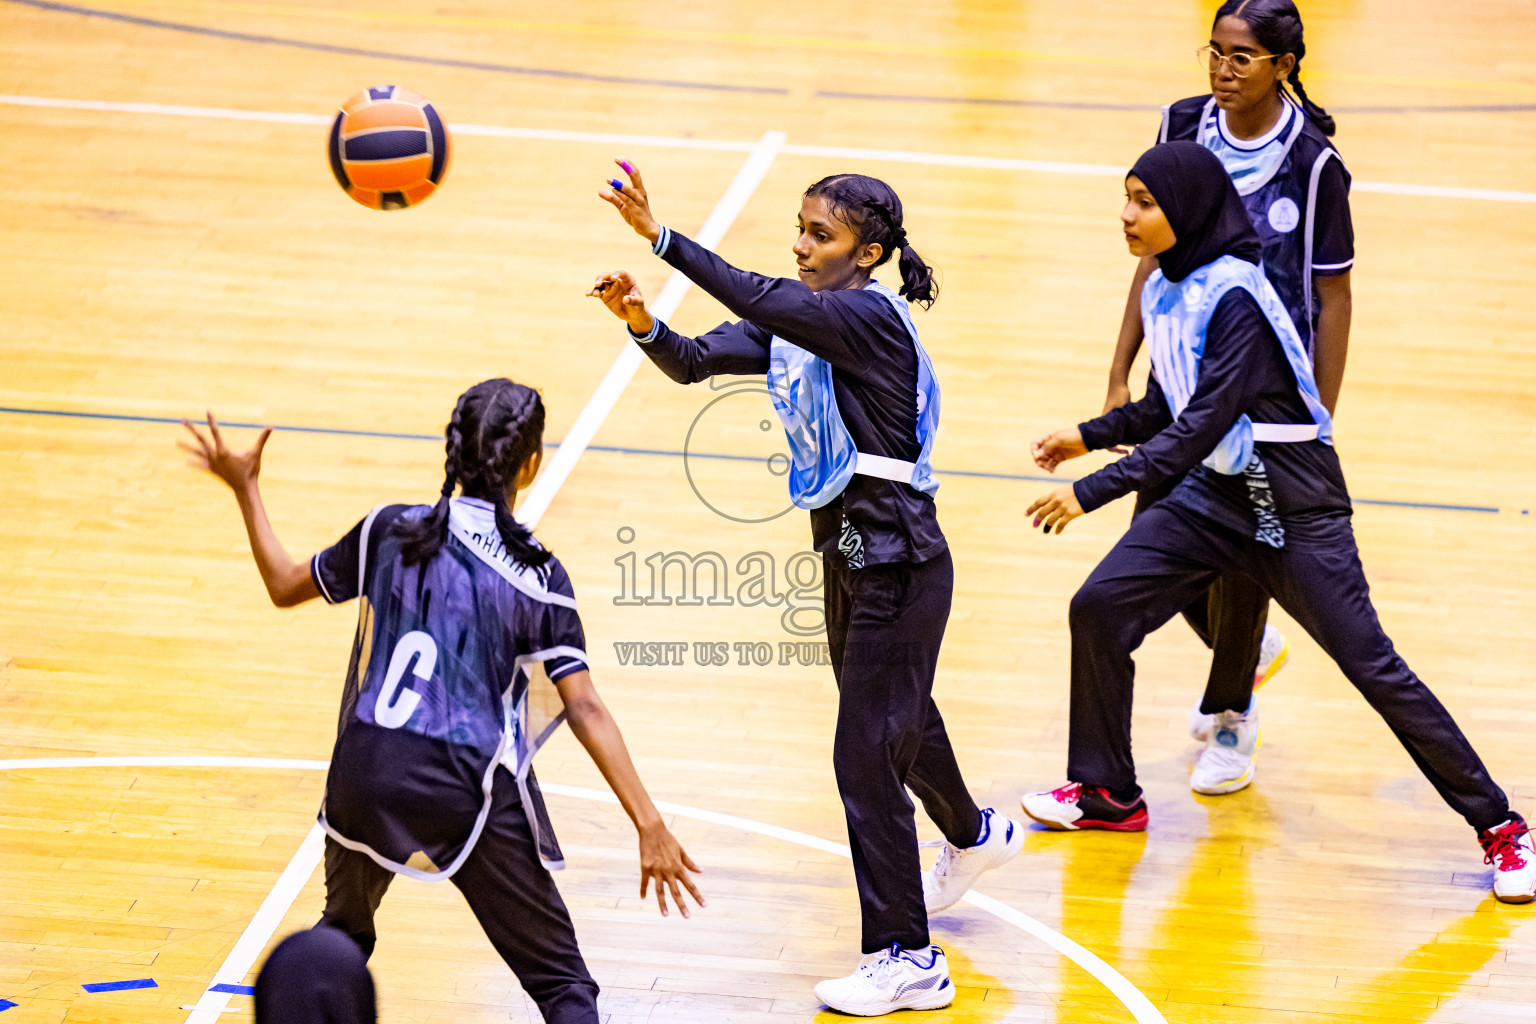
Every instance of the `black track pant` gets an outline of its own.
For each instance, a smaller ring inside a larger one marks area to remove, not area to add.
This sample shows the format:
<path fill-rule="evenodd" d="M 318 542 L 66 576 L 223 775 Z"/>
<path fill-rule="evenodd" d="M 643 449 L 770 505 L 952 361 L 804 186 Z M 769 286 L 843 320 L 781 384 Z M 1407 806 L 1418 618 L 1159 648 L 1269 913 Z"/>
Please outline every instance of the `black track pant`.
<path fill-rule="evenodd" d="M 1206 689 L 1201 702 L 1201 713 L 1213 714 L 1228 710 L 1245 711 L 1251 704 L 1254 680 L 1269 608 L 1269 596 L 1249 576 L 1234 574 L 1219 577 L 1181 611 L 1186 621 L 1213 654 Z M 1133 520 L 1166 496 L 1182 477 L 1153 490 L 1138 492 Z"/>
<path fill-rule="evenodd" d="M 932 697 L 938 655 L 951 604 L 954 568 L 948 551 L 925 562 L 885 564 L 850 570 L 839 554 L 824 555 L 826 624 L 832 662 L 839 689 L 839 707 L 834 746 L 834 768 L 846 815 L 861 908 L 863 953 L 870 953 L 897 944 L 906 949 L 924 949 L 929 943 L 911 789 L 949 842 L 965 848 L 977 842 L 982 814 L 966 788 L 941 717 Z"/>
<path fill-rule="evenodd" d="M 538 859 L 528 822 L 512 776 L 505 768 L 497 768 L 492 809 L 474 850 L 451 879 L 463 894 L 490 941 L 538 1007 L 547 1024 L 599 1024 L 596 999 L 599 990 L 581 956 L 569 914 L 551 876 Z M 327 899 L 322 922 L 349 934 L 367 955 L 371 955 L 376 939 L 374 915 L 394 875 L 362 853 L 346 849 L 327 837 L 325 855 Z"/>
<path fill-rule="evenodd" d="M 1132 654 L 1147 635 L 1179 612 L 1221 575 L 1244 574 L 1261 586 L 1313 637 L 1384 720 L 1446 802 L 1480 832 L 1509 818 L 1508 801 L 1442 704 L 1405 664 L 1383 631 L 1371 602 L 1349 519 L 1343 516 L 1299 529 L 1287 525 L 1285 548 L 1277 549 L 1163 503 L 1142 513 L 1089 577 L 1071 601 L 1072 692 L 1068 779 L 1124 792 L 1137 788 L 1131 752 Z"/>

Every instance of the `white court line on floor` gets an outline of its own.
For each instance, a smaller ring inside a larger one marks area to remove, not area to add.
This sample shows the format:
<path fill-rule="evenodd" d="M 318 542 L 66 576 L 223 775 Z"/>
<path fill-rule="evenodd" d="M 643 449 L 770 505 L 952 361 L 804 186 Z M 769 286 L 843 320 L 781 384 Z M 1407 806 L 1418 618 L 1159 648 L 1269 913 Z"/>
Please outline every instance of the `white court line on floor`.
<path fill-rule="evenodd" d="M 1122 178 L 1126 171 L 1125 166 L 1023 159 L 974 155 L 784 143 L 780 150 L 785 155 L 818 157 L 841 160 L 891 162 L 979 169 Z M 71 109 L 327 126 L 334 115 L 312 114 L 0 94 L 0 105 Z M 681 149 L 751 152 L 760 142 L 529 128 L 451 123 L 450 130 L 461 135 Z M 1536 192 L 1465 187 L 1357 181 L 1350 186 L 1356 192 L 1516 203 L 1536 203 Z"/>
<path fill-rule="evenodd" d="M 962 900 L 1026 932 L 1069 959 L 1105 986 L 1130 1012 L 1137 1024 L 1167 1024 L 1166 1020 L 1146 996 L 1104 960 L 1062 933 L 994 898 L 972 890 Z M 182 766 L 325 769 L 328 762 L 270 758 L 212 757 L 91 757 L 0 760 L 0 770 L 53 768 Z M 814 835 L 724 813 L 657 800 L 656 807 L 664 813 L 746 831 L 851 859 L 850 847 Z M 550 782 L 539 783 L 544 793 L 617 805 L 617 799 L 611 792 Z M 240 984 L 289 906 L 285 903 L 262 941 L 252 950 L 241 950 L 247 936 L 243 934 L 235 949 L 249 952 L 249 964 L 236 977 L 225 978 L 234 950 L 211 984 Z M 219 1011 L 205 1012 L 202 999 L 186 1024 L 217 1020 Z M 296 865 L 291 862 L 278 886 L 263 904 L 258 916 L 264 914 Z M 295 899 L 310 871 L 304 871 L 288 903 Z M 306 838 L 306 846 L 321 832 L 316 826 Z M 228 995 L 223 995 L 220 1010 L 228 1003 Z"/>
<path fill-rule="evenodd" d="M 645 359 L 640 346 L 625 338 L 618 355 L 564 437 L 557 450 L 531 486 L 517 512 L 517 518 L 531 528 L 536 525 Z M 784 132 L 768 131 L 761 137 L 695 238 L 705 249 L 714 250 L 760 184 L 786 140 Z M 650 308 L 655 319 L 668 320 L 677 309 L 692 284 L 680 271 L 673 271 Z M 621 325 L 616 325 L 616 334 L 623 330 Z"/>
<path fill-rule="evenodd" d="M 517 514 L 531 529 L 538 522 L 645 358 L 637 345 L 625 339 L 621 351 L 529 491 Z M 318 825 L 313 827 L 280 878 L 219 969 L 212 984 L 240 984 L 323 856 L 323 833 Z M 709 250 L 718 244 L 761 182 L 786 138 L 783 132 L 765 131 L 697 234 L 697 241 Z M 662 319 L 673 314 L 692 283 L 681 274 L 673 272 L 653 305 L 654 315 Z M 205 991 L 185 1024 L 215 1024 L 230 998 L 228 993 Z"/>

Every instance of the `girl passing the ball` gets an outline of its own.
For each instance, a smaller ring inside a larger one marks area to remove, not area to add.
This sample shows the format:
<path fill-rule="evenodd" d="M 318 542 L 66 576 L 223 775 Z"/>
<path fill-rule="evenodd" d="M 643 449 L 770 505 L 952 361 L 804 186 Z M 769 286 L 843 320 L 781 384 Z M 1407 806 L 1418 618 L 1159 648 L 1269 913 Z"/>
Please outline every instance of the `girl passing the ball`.
<path fill-rule="evenodd" d="M 1216 154 L 1232 179 L 1262 244 L 1262 266 L 1309 352 L 1322 404 L 1333 414 L 1344 374 L 1352 310 L 1350 274 L 1354 259 L 1353 233 L 1348 196 L 1350 176 L 1330 138 L 1336 129 L 1332 117 L 1308 97 L 1299 75 L 1306 49 L 1301 18 L 1292 0 L 1229 0 L 1216 11 L 1210 39 L 1196 54 L 1210 81 L 1210 94 L 1183 99 L 1164 108 L 1157 141 L 1193 140 Z M 1267 623 L 1268 598 L 1250 581 L 1240 576 L 1222 578 L 1184 610 L 1185 618 L 1213 652 L 1207 689 L 1190 717 L 1191 733 L 1207 746 L 1190 777 L 1192 789 L 1208 795 L 1236 792 L 1253 781 L 1260 728 L 1252 691 L 1284 667 L 1289 650 L 1282 635 Z M 1111 370 L 1105 412 L 1129 401 L 1129 372 L 1143 338 L 1140 296 L 1157 260 L 1144 256 L 1133 279 Z M 1169 480 L 1162 486 L 1137 492 L 1138 514 L 1166 495 L 1177 481 Z"/>
<path fill-rule="evenodd" d="M 656 222 L 640 172 L 620 160 L 631 181 L 600 193 L 659 256 L 743 319 L 687 338 L 651 316 L 633 278 L 625 272 L 600 276 L 590 293 L 628 324 L 630 335 L 661 370 L 680 384 L 696 383 L 716 374 L 764 374 L 791 448 L 790 489 L 794 504 L 809 510 L 815 547 L 823 556 L 827 634 L 840 695 L 833 764 L 847 819 L 862 917 L 864 959 L 851 976 L 818 983 L 816 995 L 835 1010 L 861 1015 L 946 1006 L 954 996 L 943 951 L 930 943 L 927 914 L 956 903 L 977 875 L 1015 855 L 1024 833 L 1014 822 L 976 805 L 965 786 L 932 692 L 938 654 L 951 603 L 953 564 L 937 519 L 929 454 L 938 424 L 939 390 L 903 298 L 928 306 L 937 295 L 933 274 L 906 239 L 901 202 L 887 183 L 861 175 L 834 175 L 810 185 L 802 199 L 794 245 L 797 278 L 773 278 L 736 269 L 689 238 Z M 910 787 L 947 839 L 933 872 L 921 872 Z M 872 279 L 874 270 L 899 256 L 900 296 Z"/>
<path fill-rule="evenodd" d="M 1122 224 L 1131 253 L 1159 263 L 1142 292 L 1140 307 L 1154 367 L 1146 396 L 1071 429 L 1055 431 L 1034 444 L 1035 462 L 1051 472 L 1064 460 L 1127 443 L 1139 445 L 1130 455 L 1033 503 L 1027 511 L 1048 533 L 1126 493 L 1182 478 L 1169 495 L 1139 516 L 1071 600 L 1071 714 L 1067 785 L 1023 797 L 1025 812 L 1054 829 L 1144 830 L 1148 816 L 1131 757 L 1132 654 L 1146 637 L 1224 574 L 1249 577 L 1300 623 L 1386 722 L 1439 793 L 1476 831 L 1494 871 L 1494 895 L 1509 902 L 1529 902 L 1536 893 L 1536 855 L 1530 835 L 1448 712 L 1398 655 L 1377 618 L 1352 532 L 1350 500 L 1332 440 L 1331 417 L 1319 394 L 1305 344 L 1279 295 L 1259 267 L 1261 246 L 1239 196 L 1218 157 L 1195 142 L 1160 144 L 1142 155 L 1128 176 Z"/>
<path fill-rule="evenodd" d="M 493 945 L 551 1024 L 597 1024 L 597 987 L 585 965 L 565 906 L 549 872 L 563 863 L 530 763 L 536 751 L 564 719 L 599 767 L 639 831 L 642 898 L 653 881 L 663 916 L 668 913 L 666 891 L 686 918 L 683 890 L 704 905 L 687 872 L 698 870 L 663 823 L 636 773 L 617 726 L 593 686 L 571 582 L 564 568 L 511 514 L 516 492 L 530 483 L 540 463 L 545 408 L 535 389 L 497 378 L 473 386 L 460 397 L 447 428 L 446 477 L 435 505 L 381 505 L 336 543 L 303 563 L 291 559 L 268 522 L 257 483 L 269 427 L 244 454 L 228 450 L 211 413 L 206 436 L 189 422 L 193 463 L 214 473 L 234 490 L 260 574 L 275 605 L 286 608 L 321 596 L 330 604 L 359 598 L 360 614 L 320 820 L 325 832 L 326 905 L 322 922 L 350 935 L 367 955 L 374 949 L 374 913 L 395 874 L 431 881 L 450 880 L 460 889 Z"/>

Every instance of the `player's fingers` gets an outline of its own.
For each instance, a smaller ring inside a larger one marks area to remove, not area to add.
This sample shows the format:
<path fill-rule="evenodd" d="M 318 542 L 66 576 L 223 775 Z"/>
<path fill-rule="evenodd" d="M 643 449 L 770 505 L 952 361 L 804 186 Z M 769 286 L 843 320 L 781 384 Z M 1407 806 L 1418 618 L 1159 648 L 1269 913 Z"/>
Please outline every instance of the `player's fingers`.
<path fill-rule="evenodd" d="M 208 451 L 208 444 L 200 432 L 190 420 L 183 419 L 182 424 L 196 441 L 202 452 L 206 454 Z"/>
<path fill-rule="evenodd" d="M 644 188 L 643 177 L 638 167 L 632 163 L 621 159 L 619 163 L 631 180 L 633 187 L 644 194 Z"/>
<path fill-rule="evenodd" d="M 684 874 L 681 878 L 682 883 L 691 895 L 695 902 L 700 907 L 705 907 L 707 904 L 703 896 L 691 878 Z"/>
<path fill-rule="evenodd" d="M 683 863 L 690 871 L 697 873 L 702 873 L 702 869 L 696 865 L 686 851 L 679 849 Z"/>
<path fill-rule="evenodd" d="M 665 897 L 665 888 L 659 876 L 655 888 L 658 905 L 660 909 L 661 916 L 665 917 L 669 916 L 669 911 Z"/>
<path fill-rule="evenodd" d="M 683 900 L 676 876 L 669 879 L 669 883 L 674 903 L 678 908 L 685 920 L 690 917 L 690 912 L 686 902 Z"/>
<path fill-rule="evenodd" d="M 269 426 L 263 428 L 253 447 L 253 454 L 259 458 L 270 436 L 272 435 L 274 428 Z"/>
<path fill-rule="evenodd" d="M 1026 515 L 1032 515 L 1045 504 L 1050 499 L 1047 497 L 1042 497 L 1034 500 L 1026 509 Z"/>
<path fill-rule="evenodd" d="M 222 435 L 215 416 L 211 410 L 206 411 L 207 422 L 215 445 L 219 447 L 223 447 Z"/>

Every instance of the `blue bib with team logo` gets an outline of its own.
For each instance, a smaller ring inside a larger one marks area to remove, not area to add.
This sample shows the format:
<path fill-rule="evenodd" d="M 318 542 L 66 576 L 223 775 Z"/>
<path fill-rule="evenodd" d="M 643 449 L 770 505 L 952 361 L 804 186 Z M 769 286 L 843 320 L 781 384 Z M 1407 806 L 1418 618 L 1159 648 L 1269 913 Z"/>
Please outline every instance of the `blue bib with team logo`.
<path fill-rule="evenodd" d="M 1233 288 L 1243 288 L 1253 296 L 1278 337 L 1298 384 L 1298 390 L 1314 422 L 1311 427 L 1286 424 L 1254 424 L 1246 414 L 1241 415 L 1203 464 L 1224 475 L 1241 474 L 1253 459 L 1255 441 L 1299 441 L 1316 439 L 1332 444 L 1331 418 L 1317 391 L 1309 353 L 1279 295 L 1258 266 L 1227 254 L 1198 269 L 1179 282 L 1169 282 L 1159 269 L 1153 272 L 1142 289 L 1141 304 L 1144 329 L 1152 358 L 1153 370 L 1176 419 L 1186 407 L 1196 388 L 1209 322 L 1222 297 Z"/>
<path fill-rule="evenodd" d="M 838 410 L 833 384 L 833 371 L 829 362 L 778 336 L 772 337 L 767 382 L 774 408 L 784 428 L 790 448 L 789 492 L 793 503 L 803 509 L 822 508 L 840 495 L 855 472 L 903 482 L 931 496 L 939 488 L 928 459 L 938 429 L 940 394 L 932 364 L 920 342 L 905 300 L 874 280 L 864 287 L 889 301 L 904 323 L 917 355 L 918 375 L 916 394 L 917 436 L 922 448 L 916 463 L 860 453 Z"/>

